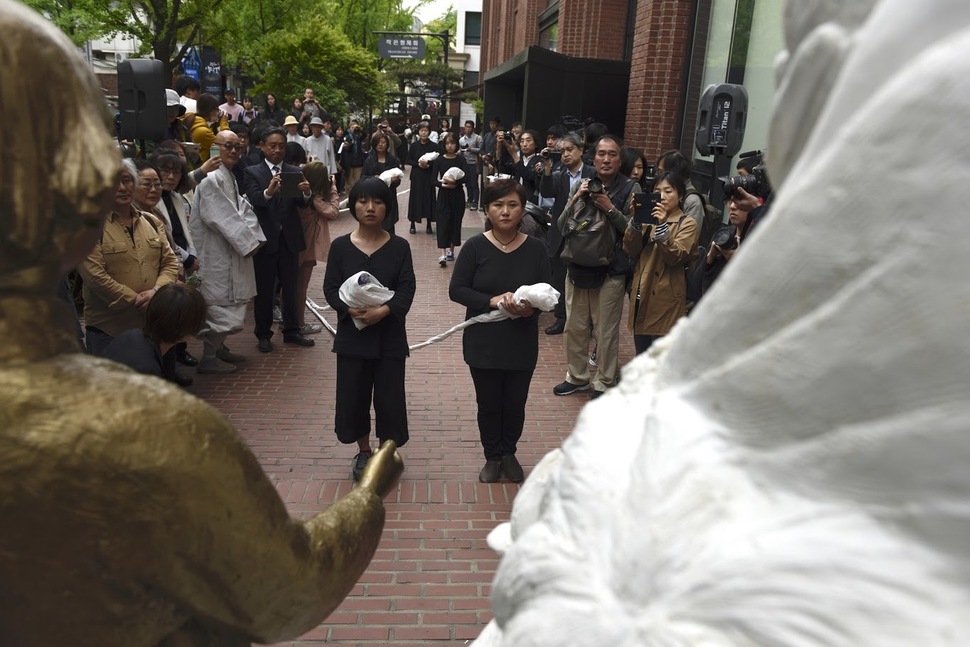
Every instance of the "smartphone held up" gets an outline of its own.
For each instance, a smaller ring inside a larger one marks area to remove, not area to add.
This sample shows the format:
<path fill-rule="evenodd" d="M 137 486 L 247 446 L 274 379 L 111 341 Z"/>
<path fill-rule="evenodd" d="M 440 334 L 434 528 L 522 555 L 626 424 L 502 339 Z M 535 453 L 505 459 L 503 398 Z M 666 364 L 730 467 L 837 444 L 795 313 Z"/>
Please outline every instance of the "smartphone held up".
<path fill-rule="evenodd" d="M 639 225 L 649 224 L 654 225 L 659 224 L 653 214 L 655 208 L 662 200 L 662 195 L 658 192 L 647 193 L 637 193 L 634 197 L 634 224 Z"/>

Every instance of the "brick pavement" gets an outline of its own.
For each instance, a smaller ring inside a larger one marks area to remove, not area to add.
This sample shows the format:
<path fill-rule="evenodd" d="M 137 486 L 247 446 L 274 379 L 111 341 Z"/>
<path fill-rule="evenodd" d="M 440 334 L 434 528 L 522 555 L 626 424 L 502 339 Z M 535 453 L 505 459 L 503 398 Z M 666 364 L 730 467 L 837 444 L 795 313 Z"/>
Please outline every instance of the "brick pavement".
<path fill-rule="evenodd" d="M 477 637 L 491 617 L 488 598 L 498 558 L 487 546 L 485 536 L 497 524 L 508 519 L 518 486 L 510 483 L 480 484 L 476 478 L 484 460 L 478 437 L 474 392 L 467 366 L 462 362 L 460 335 L 414 352 L 406 364 L 410 442 L 401 450 L 406 468 L 397 492 L 386 498 L 387 518 L 381 543 L 367 571 L 341 606 L 323 624 L 289 645 L 463 645 Z M 316 336 L 317 346 L 307 349 L 282 344 L 281 335 L 275 335 L 276 350 L 268 355 L 257 352 L 250 319 L 244 332 L 229 338 L 230 348 L 249 357 L 242 370 L 228 377 L 196 375 L 192 391 L 228 416 L 255 453 L 293 515 L 307 519 L 351 490 L 351 460 L 357 448 L 338 443 L 333 432 L 335 361 L 328 332 Z M 566 374 L 561 336 L 548 337 L 541 330 L 553 320 L 550 313 L 540 319 L 540 354 L 531 389 L 525 430 L 517 452 L 527 474 L 543 455 L 561 444 L 588 398 L 585 394 L 556 398 L 551 390 Z M 408 320 L 409 343 L 415 344 L 461 321 L 465 310 L 446 297 L 452 267 L 439 268 L 434 238 L 422 232 L 409 236 L 406 219 L 396 227 L 412 246 L 418 290 Z M 333 238 L 353 230 L 355 222 L 346 210 L 330 227 Z M 481 230 L 482 214 L 468 211 L 465 218 L 464 239 Z M 309 296 L 322 305 L 323 265 L 316 268 Z M 624 325 L 621 335 L 621 364 L 633 357 L 632 340 Z M 399 193 L 400 213 L 407 218 L 407 180 Z M 202 352 L 197 343 L 189 350 Z"/>

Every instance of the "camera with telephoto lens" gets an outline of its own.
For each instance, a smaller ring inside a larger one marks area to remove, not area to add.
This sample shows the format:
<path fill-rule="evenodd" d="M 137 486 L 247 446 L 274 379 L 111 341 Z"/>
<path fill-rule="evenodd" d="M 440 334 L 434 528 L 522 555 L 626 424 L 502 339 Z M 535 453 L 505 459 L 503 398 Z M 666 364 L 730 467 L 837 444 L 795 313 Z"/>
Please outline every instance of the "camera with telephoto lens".
<path fill-rule="evenodd" d="M 587 184 L 587 188 L 590 194 L 595 194 L 602 193 L 604 189 L 604 186 L 601 180 L 597 178 L 590 178 Z"/>
<path fill-rule="evenodd" d="M 724 250 L 731 250 L 736 248 L 738 244 L 737 238 L 738 232 L 737 228 L 733 225 L 729 225 L 716 230 L 712 237 L 712 243 Z"/>
<path fill-rule="evenodd" d="M 771 194 L 771 189 L 764 164 L 762 151 L 758 150 L 740 154 L 740 160 L 749 160 L 754 164 L 748 175 L 742 175 L 718 178 L 722 184 L 722 189 L 726 199 L 736 195 L 739 188 L 752 195 L 762 198 L 766 198 Z"/>

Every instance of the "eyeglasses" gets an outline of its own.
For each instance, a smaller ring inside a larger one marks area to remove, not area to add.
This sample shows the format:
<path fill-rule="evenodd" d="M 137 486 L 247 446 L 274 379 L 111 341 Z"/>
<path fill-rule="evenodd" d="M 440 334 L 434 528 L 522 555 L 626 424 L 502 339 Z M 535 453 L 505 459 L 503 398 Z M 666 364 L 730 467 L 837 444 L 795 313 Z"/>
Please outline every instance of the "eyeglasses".
<path fill-rule="evenodd" d="M 245 147 L 239 144 L 220 144 L 220 148 L 222 148 L 228 151 L 234 151 L 241 150 Z"/>
<path fill-rule="evenodd" d="M 138 184 L 139 188 L 150 190 L 154 189 L 159 190 L 163 189 L 161 183 L 140 183 Z"/>

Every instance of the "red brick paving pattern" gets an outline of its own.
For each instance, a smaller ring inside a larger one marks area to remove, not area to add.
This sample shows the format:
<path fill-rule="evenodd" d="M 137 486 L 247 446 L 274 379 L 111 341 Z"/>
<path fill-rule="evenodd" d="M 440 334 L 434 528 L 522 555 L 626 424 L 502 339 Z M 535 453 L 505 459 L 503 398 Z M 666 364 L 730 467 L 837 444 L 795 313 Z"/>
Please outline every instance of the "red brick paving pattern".
<path fill-rule="evenodd" d="M 499 523 L 508 520 L 518 486 L 510 483 L 480 484 L 476 478 L 484 460 L 478 438 L 474 392 L 468 369 L 462 360 L 460 335 L 414 352 L 406 365 L 410 441 L 401 451 L 407 466 L 397 491 L 386 499 L 387 518 L 381 543 L 369 567 L 342 605 L 323 624 L 287 646 L 338 645 L 464 645 L 478 636 L 491 617 L 488 598 L 498 556 L 486 545 L 486 534 Z M 275 351 L 266 355 L 257 352 L 250 319 L 244 332 L 229 338 L 230 348 L 249 357 L 242 370 L 231 376 L 196 375 L 193 392 L 226 414 L 249 444 L 293 515 L 306 518 L 327 507 L 353 487 L 350 472 L 355 446 L 340 445 L 333 432 L 335 358 L 328 332 L 315 336 L 317 346 L 307 349 L 284 345 L 279 334 L 274 337 Z M 585 394 L 556 398 L 551 390 L 566 374 L 561 336 L 550 337 L 540 333 L 540 357 L 531 388 L 525 430 L 517 452 L 527 474 L 543 455 L 561 444 L 588 398 Z M 411 243 L 417 280 L 417 294 L 407 322 L 410 344 L 422 341 L 462 321 L 464 310 L 446 297 L 452 267 L 439 268 L 434 239 L 419 226 L 417 235 L 408 235 L 406 219 L 397 225 L 397 232 Z M 349 232 L 356 222 L 345 212 L 330 226 L 333 237 Z M 316 268 L 309 295 L 321 305 L 324 265 Z M 466 238 L 480 230 L 482 215 L 468 211 L 464 221 Z M 632 340 L 624 325 L 621 334 L 621 362 L 633 356 Z M 401 217 L 406 218 L 407 192 L 399 195 Z M 540 317 L 541 329 L 553 321 L 551 313 Z"/>

